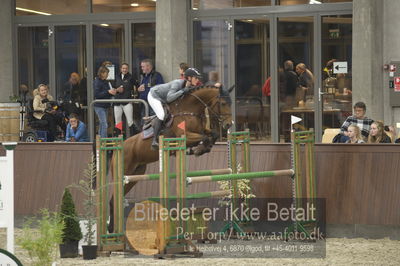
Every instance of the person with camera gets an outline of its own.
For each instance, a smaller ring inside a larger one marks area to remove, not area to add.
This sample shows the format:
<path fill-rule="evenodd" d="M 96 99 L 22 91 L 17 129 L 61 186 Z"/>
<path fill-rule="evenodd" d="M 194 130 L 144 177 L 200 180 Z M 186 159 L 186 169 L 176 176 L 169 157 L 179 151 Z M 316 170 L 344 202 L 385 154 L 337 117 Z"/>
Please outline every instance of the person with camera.
<path fill-rule="evenodd" d="M 66 133 L 66 139 L 64 139 L 68 142 L 88 142 L 89 140 L 86 125 L 81 121 L 79 119 L 78 115 L 74 113 L 72 113 L 69 117 L 69 122 L 67 126 Z"/>
<path fill-rule="evenodd" d="M 36 119 L 41 120 L 46 120 L 48 123 L 49 135 L 48 133 L 47 141 L 51 142 L 55 140 L 56 135 L 57 131 L 57 124 L 59 124 L 56 108 L 55 110 L 51 104 L 52 100 L 53 102 L 53 97 L 48 94 L 48 86 L 44 84 L 40 84 L 37 89 L 39 93 L 34 97 L 33 104 L 33 108 L 34 112 L 33 115 Z"/>

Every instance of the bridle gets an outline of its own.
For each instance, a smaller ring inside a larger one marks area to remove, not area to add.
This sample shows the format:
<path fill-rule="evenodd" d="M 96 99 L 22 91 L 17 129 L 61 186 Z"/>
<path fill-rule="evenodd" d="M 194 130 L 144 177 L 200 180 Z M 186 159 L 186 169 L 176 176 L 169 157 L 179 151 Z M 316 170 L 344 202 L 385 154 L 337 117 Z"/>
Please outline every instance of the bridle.
<path fill-rule="evenodd" d="M 231 115 L 229 114 L 223 114 L 219 113 L 219 114 L 213 110 L 213 107 L 217 104 L 219 104 L 218 109 L 219 111 L 221 108 L 221 102 L 219 101 L 215 101 L 215 103 L 211 105 L 208 104 L 213 101 L 216 98 L 221 98 L 221 96 L 219 95 L 217 95 L 211 98 L 207 103 L 202 100 L 201 98 L 194 94 L 189 94 L 192 96 L 196 98 L 205 108 L 211 112 L 211 114 L 217 118 L 219 124 L 220 124 L 224 121 L 223 117 L 226 116 Z"/>

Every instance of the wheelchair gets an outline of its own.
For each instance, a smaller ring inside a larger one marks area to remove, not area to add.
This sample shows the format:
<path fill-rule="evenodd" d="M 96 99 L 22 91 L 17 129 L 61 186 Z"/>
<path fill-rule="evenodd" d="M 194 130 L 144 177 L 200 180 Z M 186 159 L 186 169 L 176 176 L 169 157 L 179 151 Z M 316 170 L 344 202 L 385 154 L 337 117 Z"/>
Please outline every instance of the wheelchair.
<path fill-rule="evenodd" d="M 30 100 L 26 106 L 26 113 L 25 120 L 27 123 L 27 129 L 24 130 L 23 135 L 23 141 L 28 142 L 47 142 L 47 136 L 49 135 L 49 131 L 48 122 L 45 120 L 41 120 L 34 117 L 33 100 Z M 52 101 L 47 103 L 48 108 L 52 108 L 57 110 L 58 112 L 57 114 L 61 120 L 61 124 L 57 126 L 57 132 L 55 137 L 55 141 L 65 141 L 65 130 L 68 123 L 68 116 L 70 112 L 72 112 L 70 107 L 66 104 L 61 101 Z M 63 109 L 63 104 L 64 106 L 66 110 Z"/>

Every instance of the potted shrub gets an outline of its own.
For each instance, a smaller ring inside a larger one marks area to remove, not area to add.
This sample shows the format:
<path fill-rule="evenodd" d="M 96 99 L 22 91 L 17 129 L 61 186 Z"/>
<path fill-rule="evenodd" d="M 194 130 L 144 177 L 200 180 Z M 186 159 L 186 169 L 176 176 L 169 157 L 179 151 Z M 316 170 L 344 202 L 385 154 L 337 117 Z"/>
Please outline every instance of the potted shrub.
<path fill-rule="evenodd" d="M 71 185 L 79 190 L 86 196 L 83 202 L 84 206 L 84 214 L 82 218 L 85 220 L 85 225 L 86 231 L 83 237 L 87 245 L 82 245 L 83 254 L 83 258 L 87 260 L 96 259 L 97 255 L 97 245 L 94 245 L 95 229 L 97 220 L 96 205 L 96 199 L 95 192 L 93 188 L 93 181 L 96 176 L 96 166 L 94 157 L 92 156 L 91 162 L 88 163 L 88 167 L 84 171 L 83 177 L 78 184 Z"/>
<path fill-rule="evenodd" d="M 62 200 L 61 206 L 60 217 L 64 224 L 63 234 L 62 239 L 62 244 L 60 244 L 60 258 L 74 258 L 78 256 L 78 244 L 80 239 L 82 239 L 82 234 L 79 223 L 77 213 L 76 215 L 75 205 L 70 192 L 68 188 L 65 188 Z"/>
<path fill-rule="evenodd" d="M 30 265 L 41 266 L 50 266 L 57 259 L 57 250 L 58 246 L 62 241 L 62 237 L 64 225 L 60 217 L 57 213 L 50 213 L 47 209 L 43 209 L 40 211 L 41 217 L 37 219 L 33 218 L 28 219 L 23 225 L 22 234 L 17 239 L 17 244 L 27 251 L 32 262 Z"/>

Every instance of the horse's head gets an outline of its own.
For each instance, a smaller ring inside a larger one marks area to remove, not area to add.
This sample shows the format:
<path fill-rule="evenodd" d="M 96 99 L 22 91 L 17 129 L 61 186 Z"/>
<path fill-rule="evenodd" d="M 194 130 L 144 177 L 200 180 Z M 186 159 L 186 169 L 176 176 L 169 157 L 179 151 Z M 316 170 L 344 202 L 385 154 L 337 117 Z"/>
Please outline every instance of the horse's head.
<path fill-rule="evenodd" d="M 212 99 L 209 105 L 211 110 L 210 114 L 213 119 L 217 119 L 219 124 L 223 127 L 224 131 L 230 128 L 232 124 L 232 114 L 231 107 L 232 103 L 229 92 L 233 89 L 233 87 L 229 90 L 223 89 L 225 88 L 220 87 L 219 89 L 219 93 Z"/>

